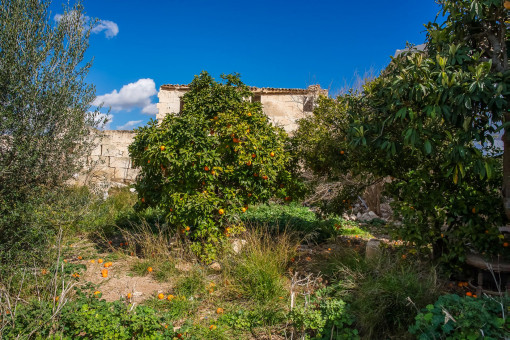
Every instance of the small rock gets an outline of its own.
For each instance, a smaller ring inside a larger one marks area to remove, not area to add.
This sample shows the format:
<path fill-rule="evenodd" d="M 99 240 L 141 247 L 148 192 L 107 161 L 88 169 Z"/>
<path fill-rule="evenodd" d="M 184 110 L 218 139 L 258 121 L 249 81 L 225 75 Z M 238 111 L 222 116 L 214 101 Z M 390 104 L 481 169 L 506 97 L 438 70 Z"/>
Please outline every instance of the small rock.
<path fill-rule="evenodd" d="M 377 258 L 379 255 L 380 257 L 381 249 L 380 247 L 381 241 L 377 239 L 371 239 L 367 242 L 366 249 L 366 254 L 365 252 L 366 259 L 372 259 Z"/>
<path fill-rule="evenodd" d="M 374 212 L 370 211 L 363 214 L 359 217 L 358 216 L 358 220 L 366 222 L 370 221 L 374 219 L 379 218 Z"/>
<path fill-rule="evenodd" d="M 187 272 L 191 270 L 192 268 L 192 264 L 185 262 L 182 262 L 175 264 L 175 268 L 179 270 L 180 271 Z"/>
<path fill-rule="evenodd" d="M 209 267 L 210 268 L 216 271 L 221 271 L 222 267 L 221 266 L 218 262 L 214 262 L 210 264 Z"/>
<path fill-rule="evenodd" d="M 247 243 L 247 241 L 242 239 L 236 239 L 232 241 L 232 249 L 236 254 L 240 252 L 245 244 Z"/>
<path fill-rule="evenodd" d="M 136 189 L 135 188 L 131 188 L 128 190 L 132 193 L 136 192 Z"/>

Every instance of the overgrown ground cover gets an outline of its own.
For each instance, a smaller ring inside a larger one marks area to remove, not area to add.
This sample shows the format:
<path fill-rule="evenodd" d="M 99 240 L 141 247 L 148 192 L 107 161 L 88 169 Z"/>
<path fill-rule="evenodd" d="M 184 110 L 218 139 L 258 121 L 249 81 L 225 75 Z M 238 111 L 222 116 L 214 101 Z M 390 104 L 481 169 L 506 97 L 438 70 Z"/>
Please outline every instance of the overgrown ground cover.
<path fill-rule="evenodd" d="M 85 188 L 71 188 L 59 192 L 39 193 L 37 201 L 24 209 L 26 220 L 36 236 L 44 229 L 47 243 L 24 245 L 39 257 L 17 256 L 15 264 L 3 261 L 0 290 L 1 338 L 125 338 L 246 339 L 317 339 L 445 338 L 448 331 L 480 339 L 480 329 L 498 339 L 507 330 L 502 314 L 508 306 L 500 304 L 501 300 L 485 297 L 474 298 L 465 295 L 470 288 L 441 278 L 439 271 L 413 254 L 413 249 L 388 238 L 379 257 L 365 259 L 365 243 L 375 234 L 384 237 L 385 227 L 378 224 L 364 225 L 336 217 L 318 219 L 314 213 L 296 203 L 284 205 L 272 203 L 251 208 L 242 216 L 248 229 L 234 239 L 228 238 L 215 263 L 205 263 L 194 255 L 185 236 L 166 223 L 158 211 L 150 209 L 137 213 L 132 209 L 137 196 L 125 189 L 114 192 L 104 201 Z M 452 305 L 450 312 L 458 323 L 444 323 L 444 300 Z M 487 313 L 464 314 L 474 308 L 483 308 Z"/>

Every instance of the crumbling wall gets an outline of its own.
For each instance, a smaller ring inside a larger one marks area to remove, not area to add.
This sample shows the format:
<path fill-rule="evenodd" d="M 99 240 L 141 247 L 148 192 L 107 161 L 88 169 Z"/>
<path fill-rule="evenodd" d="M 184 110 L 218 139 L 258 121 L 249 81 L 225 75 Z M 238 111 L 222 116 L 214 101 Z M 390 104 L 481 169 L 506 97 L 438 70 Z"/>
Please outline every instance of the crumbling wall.
<path fill-rule="evenodd" d="M 92 137 L 93 143 L 95 145 L 90 154 L 84 162 L 84 167 L 82 171 L 74 176 L 74 180 L 71 181 L 72 184 L 94 186 L 102 189 L 107 190 L 111 187 L 119 187 L 134 183 L 139 172 L 138 169 L 133 168 L 131 160 L 129 157 L 128 147 L 133 141 L 135 135 L 135 131 L 121 130 L 106 130 L 104 131 L 96 131 Z"/>

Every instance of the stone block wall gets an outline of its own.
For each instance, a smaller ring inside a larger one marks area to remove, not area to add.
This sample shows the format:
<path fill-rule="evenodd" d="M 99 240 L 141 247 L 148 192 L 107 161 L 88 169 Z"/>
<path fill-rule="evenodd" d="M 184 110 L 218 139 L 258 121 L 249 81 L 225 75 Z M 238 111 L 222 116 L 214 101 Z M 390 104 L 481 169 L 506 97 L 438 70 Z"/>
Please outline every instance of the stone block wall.
<path fill-rule="evenodd" d="M 264 112 L 274 124 L 282 126 L 290 135 L 297 127 L 297 120 L 304 117 L 312 112 L 314 104 L 320 94 L 328 96 L 328 91 L 320 88 L 320 85 L 313 85 L 305 89 L 264 88 L 250 87 L 254 96 L 247 100 L 253 100 L 260 101 Z M 157 105 L 158 109 L 157 119 L 160 123 L 166 115 L 180 112 L 182 107 L 181 100 L 182 96 L 189 90 L 189 86 L 185 85 L 162 85 L 158 94 L 159 102 Z"/>
<path fill-rule="evenodd" d="M 135 131 L 119 130 L 96 131 L 92 139 L 95 146 L 90 154 L 84 162 L 85 166 L 82 172 L 76 175 L 70 183 L 81 185 L 89 185 L 106 191 L 110 188 L 128 185 L 134 183 L 140 170 L 133 168 L 127 148 L 133 142 Z M 297 128 L 297 120 L 304 117 L 313 111 L 314 102 L 320 94 L 327 95 L 329 91 L 321 89 L 317 84 L 304 89 L 258 88 L 252 87 L 253 97 L 247 100 L 260 101 L 264 111 L 274 124 L 281 126 L 290 134 Z M 157 106 L 159 111 L 156 117 L 160 122 L 167 114 L 180 113 L 182 106 L 181 97 L 190 89 L 187 85 L 162 85 L 158 94 L 159 100 Z"/>
<path fill-rule="evenodd" d="M 309 97 L 305 95 L 279 94 L 261 95 L 261 102 L 264 112 L 271 120 L 276 125 L 282 126 L 290 135 L 297 127 L 297 120 L 305 117 L 306 115 L 312 113 L 309 111 L 305 111 L 305 104 Z"/>
<path fill-rule="evenodd" d="M 138 169 L 133 168 L 131 160 L 129 157 L 128 147 L 132 142 L 135 135 L 135 131 L 121 130 L 107 130 L 105 131 L 97 131 L 92 138 L 95 145 L 90 154 L 84 162 L 85 166 L 82 172 L 75 175 L 72 184 L 95 186 L 106 190 L 112 187 L 119 187 L 134 183 L 139 172 Z"/>

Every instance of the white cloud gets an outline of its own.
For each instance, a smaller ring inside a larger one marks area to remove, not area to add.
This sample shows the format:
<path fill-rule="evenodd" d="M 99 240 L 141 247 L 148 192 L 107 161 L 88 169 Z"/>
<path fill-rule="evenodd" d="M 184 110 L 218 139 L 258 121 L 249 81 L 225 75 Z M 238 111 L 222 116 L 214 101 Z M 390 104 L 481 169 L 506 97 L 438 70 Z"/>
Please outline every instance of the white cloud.
<path fill-rule="evenodd" d="M 98 24 L 92 29 L 92 33 L 99 33 L 103 31 L 105 32 L 106 39 L 107 38 L 111 38 L 117 35 L 119 31 L 118 25 L 115 22 L 107 20 L 99 20 Z"/>
<path fill-rule="evenodd" d="M 98 96 L 93 103 L 93 105 L 99 105 L 102 103 L 116 112 L 123 110 L 130 111 L 134 108 L 141 108 L 143 113 L 154 115 L 157 113 L 157 109 L 156 104 L 151 103 L 151 97 L 157 93 L 154 80 L 148 78 L 146 79 L 140 79 L 136 82 L 125 85 L 118 91 L 114 90 L 110 93 Z"/>
<path fill-rule="evenodd" d="M 142 122 L 142 120 L 138 120 L 136 121 L 129 121 L 123 125 L 117 127 L 118 130 L 130 130 L 132 129 Z"/>
<path fill-rule="evenodd" d="M 143 108 L 142 111 L 144 113 L 151 115 L 156 115 L 158 112 L 157 104 L 155 103 L 148 105 Z"/>
<path fill-rule="evenodd" d="M 118 34 L 119 30 L 118 26 L 115 22 L 107 20 L 98 20 L 94 25 L 91 31 L 93 33 L 100 33 L 104 31 L 106 38 L 110 39 Z M 72 11 L 65 15 L 59 14 L 54 15 L 54 21 L 59 22 L 66 17 L 71 17 L 77 15 L 77 11 Z M 86 30 L 91 22 L 90 16 L 82 16 L 80 20 Z"/>

